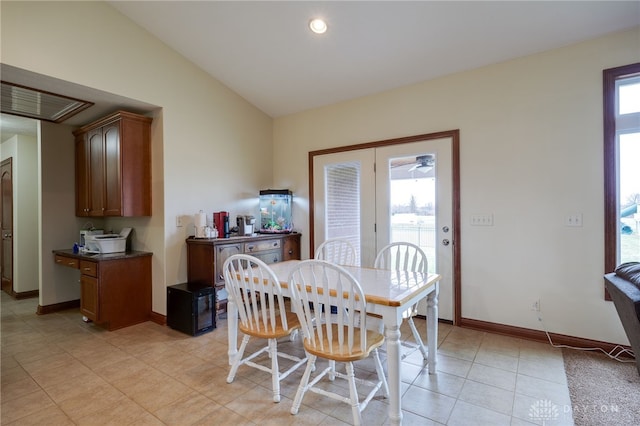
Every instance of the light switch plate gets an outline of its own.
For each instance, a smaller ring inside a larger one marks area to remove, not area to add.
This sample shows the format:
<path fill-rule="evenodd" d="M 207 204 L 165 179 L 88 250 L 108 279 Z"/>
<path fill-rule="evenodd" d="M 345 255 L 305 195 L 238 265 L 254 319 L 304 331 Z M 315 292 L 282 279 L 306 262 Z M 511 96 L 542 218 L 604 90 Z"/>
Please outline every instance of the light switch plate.
<path fill-rule="evenodd" d="M 493 226 L 493 215 L 491 214 L 476 214 L 471 216 L 471 225 L 474 226 Z"/>

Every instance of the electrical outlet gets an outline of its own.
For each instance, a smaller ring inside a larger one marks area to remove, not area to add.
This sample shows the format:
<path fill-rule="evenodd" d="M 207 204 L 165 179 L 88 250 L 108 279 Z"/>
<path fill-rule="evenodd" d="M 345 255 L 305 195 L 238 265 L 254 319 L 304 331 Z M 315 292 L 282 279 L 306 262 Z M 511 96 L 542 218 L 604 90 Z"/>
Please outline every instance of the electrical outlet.
<path fill-rule="evenodd" d="M 580 213 L 576 213 L 578 214 L 574 214 L 566 216 L 565 221 L 565 225 L 569 227 L 582 227 L 582 214 Z"/>
<path fill-rule="evenodd" d="M 536 312 L 540 312 L 541 310 L 540 303 L 540 299 L 537 299 L 532 303 L 531 310 Z"/>

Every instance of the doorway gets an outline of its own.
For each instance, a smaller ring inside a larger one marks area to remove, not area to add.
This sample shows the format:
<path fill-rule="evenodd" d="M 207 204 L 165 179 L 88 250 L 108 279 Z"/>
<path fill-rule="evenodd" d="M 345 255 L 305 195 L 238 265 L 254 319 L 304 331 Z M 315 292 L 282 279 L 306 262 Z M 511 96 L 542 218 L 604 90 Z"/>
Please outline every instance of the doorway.
<path fill-rule="evenodd" d="M 2 241 L 0 258 L 1 278 L 1 289 L 12 296 L 14 294 L 13 283 L 13 194 L 12 169 L 12 158 L 8 158 L 0 163 L 0 210 Z"/>
<path fill-rule="evenodd" d="M 351 146 L 347 148 L 310 152 L 310 196 L 311 254 L 322 241 L 331 238 L 346 238 L 355 246 L 361 266 L 371 266 L 378 250 L 390 242 L 406 241 L 418 244 L 429 257 L 429 271 L 441 274 L 439 311 L 441 319 L 457 322 L 460 310 L 459 279 L 460 252 L 459 223 L 459 138 L 456 130 L 451 131 Z"/>

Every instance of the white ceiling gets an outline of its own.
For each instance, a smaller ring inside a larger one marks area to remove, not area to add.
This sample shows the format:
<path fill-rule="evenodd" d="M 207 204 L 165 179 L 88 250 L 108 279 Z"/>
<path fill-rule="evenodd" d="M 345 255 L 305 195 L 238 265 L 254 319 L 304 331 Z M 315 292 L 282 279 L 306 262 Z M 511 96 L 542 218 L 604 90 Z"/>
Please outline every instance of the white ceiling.
<path fill-rule="evenodd" d="M 640 25 L 640 1 L 350 1 L 232 1 L 107 1 L 115 8 L 273 118 L 376 93 L 467 70 L 559 47 Z M 2 65 L 3 80 L 95 102 L 94 106 L 65 123 L 72 124 L 88 123 L 91 113 L 95 118 L 115 105 L 148 110 L 153 107 L 84 87 L 25 72 Z M 317 37 L 308 30 L 308 21 L 315 16 L 325 18 L 330 28 L 326 34 Z M 2 115 L 2 141 L 12 130 L 13 117 Z"/>
<path fill-rule="evenodd" d="M 640 24 L 640 2 L 594 1 L 338 1 L 321 2 L 315 1 L 108 1 L 118 10 L 272 117 L 278 117 L 423 81 L 563 46 Z M 308 30 L 308 21 L 315 17 L 323 17 L 330 27 L 325 35 L 318 36 Z"/>

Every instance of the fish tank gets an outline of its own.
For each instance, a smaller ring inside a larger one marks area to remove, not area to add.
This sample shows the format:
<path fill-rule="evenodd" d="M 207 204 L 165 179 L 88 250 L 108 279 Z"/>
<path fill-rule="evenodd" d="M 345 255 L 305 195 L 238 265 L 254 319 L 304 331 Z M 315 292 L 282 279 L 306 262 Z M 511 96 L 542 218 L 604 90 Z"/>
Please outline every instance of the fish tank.
<path fill-rule="evenodd" d="M 291 233 L 293 228 L 292 221 L 292 192 L 286 189 L 280 190 L 269 189 L 260 191 L 259 203 L 260 213 L 260 233 Z"/>

